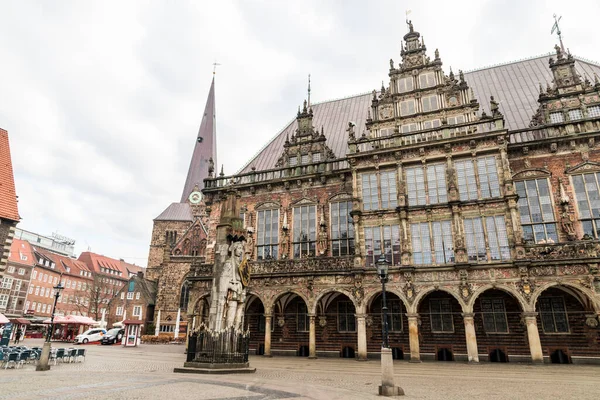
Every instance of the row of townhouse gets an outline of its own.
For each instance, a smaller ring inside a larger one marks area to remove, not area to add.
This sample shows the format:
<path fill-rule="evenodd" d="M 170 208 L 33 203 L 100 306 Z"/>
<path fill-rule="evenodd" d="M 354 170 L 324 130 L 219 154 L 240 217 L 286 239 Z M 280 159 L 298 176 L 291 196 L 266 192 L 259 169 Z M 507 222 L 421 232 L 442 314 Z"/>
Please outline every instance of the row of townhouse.
<path fill-rule="evenodd" d="M 54 288 L 60 281 L 63 289 L 57 301 L 57 314 L 88 316 L 97 320 L 101 320 L 103 312 L 108 312 L 110 301 L 127 284 L 129 279 L 139 273 L 143 268 L 125 262 L 89 252 L 83 252 L 77 260 L 36 246 L 24 240 L 13 239 L 8 259 L 8 266 L 0 283 L 0 312 L 9 318 L 15 320 L 27 317 L 29 322 L 41 322 L 51 316 L 54 299 Z"/>

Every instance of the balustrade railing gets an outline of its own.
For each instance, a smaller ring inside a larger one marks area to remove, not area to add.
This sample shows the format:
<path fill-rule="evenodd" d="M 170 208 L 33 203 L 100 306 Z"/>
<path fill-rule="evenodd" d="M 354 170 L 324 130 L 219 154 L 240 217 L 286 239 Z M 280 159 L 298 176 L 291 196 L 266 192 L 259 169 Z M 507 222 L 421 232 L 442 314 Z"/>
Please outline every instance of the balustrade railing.
<path fill-rule="evenodd" d="M 525 254 L 523 258 L 535 260 L 564 259 L 585 258 L 595 258 L 600 256 L 600 241 L 596 240 L 581 240 L 572 242 L 560 243 L 526 244 L 525 246 Z"/>
<path fill-rule="evenodd" d="M 326 161 L 303 165 L 299 165 L 291 167 L 285 167 L 260 171 L 253 171 L 241 174 L 205 179 L 205 189 L 226 187 L 227 186 L 252 184 L 279 179 L 299 177 L 307 175 L 330 172 L 348 169 L 349 165 L 346 159 L 338 159 L 334 160 Z"/>
<path fill-rule="evenodd" d="M 509 143 L 513 144 L 520 143 L 524 143 L 539 140 L 564 136 L 600 130 L 600 120 L 595 120 L 593 121 L 573 121 L 569 123 L 557 125 L 546 126 L 538 128 L 530 128 L 511 132 L 509 138 Z"/>

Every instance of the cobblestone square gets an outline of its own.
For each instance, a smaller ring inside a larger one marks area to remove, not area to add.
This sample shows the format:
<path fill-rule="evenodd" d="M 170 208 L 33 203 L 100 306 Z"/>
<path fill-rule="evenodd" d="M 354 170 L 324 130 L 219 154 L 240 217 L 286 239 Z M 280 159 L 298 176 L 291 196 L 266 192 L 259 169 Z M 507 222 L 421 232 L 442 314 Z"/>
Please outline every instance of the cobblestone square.
<path fill-rule="evenodd" d="M 181 366 L 184 362 L 183 345 L 143 345 L 138 348 L 124 348 L 117 346 L 86 345 L 87 355 L 85 362 L 57 365 L 47 372 L 36 372 L 33 365 L 27 363 L 23 368 L 0 370 L 0 399 L 163 399 L 167 398 L 212 400 L 229 399 L 269 400 L 296 399 L 342 400 L 375 399 L 380 379 L 380 365 L 378 359 L 362 362 L 347 359 L 325 358 L 314 360 L 303 358 L 281 357 L 268 358 L 256 356 L 250 358 L 251 365 L 257 368 L 256 374 L 228 375 L 194 375 L 173 373 L 173 368 Z M 396 383 L 404 388 L 407 399 L 597 399 L 600 382 L 600 368 L 596 366 L 570 365 L 481 364 L 430 362 L 414 363 L 399 360 L 395 364 Z M 25 346 L 41 345 L 41 340 L 26 340 Z"/>

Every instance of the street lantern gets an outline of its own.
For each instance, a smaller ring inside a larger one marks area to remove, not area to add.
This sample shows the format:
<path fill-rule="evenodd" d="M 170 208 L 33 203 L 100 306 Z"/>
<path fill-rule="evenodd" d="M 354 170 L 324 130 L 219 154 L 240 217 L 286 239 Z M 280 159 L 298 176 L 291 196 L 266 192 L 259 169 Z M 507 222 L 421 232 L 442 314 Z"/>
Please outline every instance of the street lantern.
<path fill-rule="evenodd" d="M 381 357 L 382 379 L 382 383 L 379 387 L 379 394 L 383 396 L 395 396 L 404 395 L 404 390 L 400 387 L 395 385 L 394 381 L 393 362 L 392 352 L 389 346 L 388 329 L 386 290 L 385 285 L 388 279 L 388 274 L 390 263 L 382 252 L 376 263 L 377 272 L 381 281 L 382 287 L 382 342 Z"/>
<path fill-rule="evenodd" d="M 377 271 L 382 284 L 382 348 L 389 348 L 388 337 L 388 323 L 387 310 L 388 312 L 386 297 L 386 292 L 385 283 L 387 282 L 389 266 L 390 264 L 387 260 L 384 254 L 382 253 L 376 263 Z"/>
<path fill-rule="evenodd" d="M 61 283 L 62 275 L 57 284 L 54 288 L 54 298 L 55 296 L 51 317 L 50 327 L 47 333 L 45 342 L 42 351 L 39 362 L 36 368 L 36 371 L 45 371 L 50 369 L 49 361 L 50 357 L 51 349 L 51 338 L 53 333 L 54 327 L 54 321 L 56 309 L 57 302 L 61 292 L 64 288 Z"/>

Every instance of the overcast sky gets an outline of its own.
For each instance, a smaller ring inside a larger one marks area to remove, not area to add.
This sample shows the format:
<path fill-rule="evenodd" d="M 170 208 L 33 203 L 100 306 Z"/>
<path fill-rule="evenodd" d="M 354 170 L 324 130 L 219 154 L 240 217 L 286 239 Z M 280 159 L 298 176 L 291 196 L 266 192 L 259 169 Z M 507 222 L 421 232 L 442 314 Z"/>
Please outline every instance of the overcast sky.
<path fill-rule="evenodd" d="M 401 37 L 406 33 L 405 10 L 411 9 L 410 19 L 424 38 L 430 54 L 438 47 L 445 68 L 469 70 L 552 52 L 556 38 L 550 35 L 554 13 L 564 16 L 561 23 L 565 45 L 575 55 L 600 62 L 598 23 L 600 1 L 365 1 L 170 1 L 55 1 L 0 0 L 0 72 L 0 126 L 9 133 L 22 228 L 47 235 L 56 232 L 75 239 L 77 253 L 90 247 L 92 251 L 146 266 L 153 219 L 171 203 L 179 201 L 212 76 L 212 62 L 219 62 L 216 79 L 217 137 L 218 159 L 228 175 L 235 172 L 292 119 L 306 95 L 307 74 L 311 73 L 313 103 L 368 92 L 381 86 L 381 79 L 387 79 L 390 57 L 398 63 Z"/>

